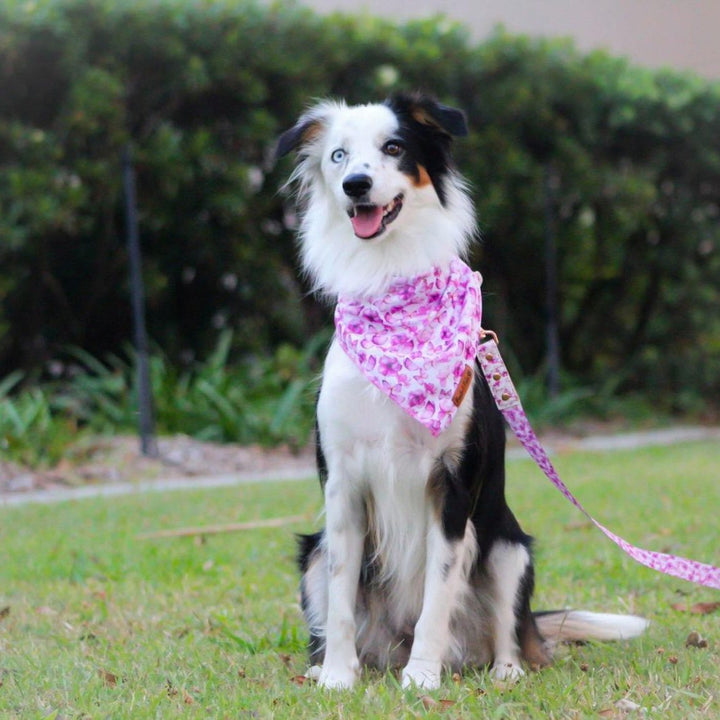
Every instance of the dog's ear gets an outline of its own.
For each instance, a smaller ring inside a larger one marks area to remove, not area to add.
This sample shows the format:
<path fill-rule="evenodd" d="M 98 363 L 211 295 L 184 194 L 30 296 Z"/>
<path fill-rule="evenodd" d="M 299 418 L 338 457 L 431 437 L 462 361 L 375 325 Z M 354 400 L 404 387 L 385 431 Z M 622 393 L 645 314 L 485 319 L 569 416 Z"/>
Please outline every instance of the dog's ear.
<path fill-rule="evenodd" d="M 297 124 L 280 135 L 276 147 L 275 154 L 276 158 L 281 158 L 307 142 L 306 138 L 313 136 L 313 129 L 317 121 L 310 120 L 302 121 L 302 118 Z"/>
<path fill-rule="evenodd" d="M 412 94 L 397 94 L 390 98 L 388 103 L 391 108 L 399 109 L 405 112 L 417 122 L 422 125 L 428 126 L 450 136 L 467 136 L 468 130 L 465 115 L 461 110 L 441 104 L 431 96 L 419 93 Z"/>
<path fill-rule="evenodd" d="M 302 116 L 294 126 L 281 134 L 276 145 L 275 156 L 278 159 L 286 155 L 292 151 L 299 149 L 313 141 L 321 132 L 325 124 L 325 120 L 324 116 L 314 111 L 310 111 Z"/>
<path fill-rule="evenodd" d="M 427 109 L 430 118 L 442 129 L 446 131 L 450 135 L 462 137 L 467 136 L 468 130 L 465 114 L 461 110 L 437 103 L 432 103 Z"/>

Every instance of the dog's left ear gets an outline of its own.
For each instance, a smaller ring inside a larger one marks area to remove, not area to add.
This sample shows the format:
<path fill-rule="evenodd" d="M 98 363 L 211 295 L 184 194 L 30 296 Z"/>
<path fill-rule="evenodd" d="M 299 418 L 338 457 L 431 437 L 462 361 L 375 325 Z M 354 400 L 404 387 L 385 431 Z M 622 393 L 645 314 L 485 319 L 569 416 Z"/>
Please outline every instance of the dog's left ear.
<path fill-rule="evenodd" d="M 400 109 L 408 113 L 416 122 L 452 136 L 467 136 L 468 130 L 465 115 L 461 110 L 444 105 L 428 95 L 418 93 L 414 94 L 399 94 L 392 97 L 388 100 L 388 105 L 392 108 Z"/>

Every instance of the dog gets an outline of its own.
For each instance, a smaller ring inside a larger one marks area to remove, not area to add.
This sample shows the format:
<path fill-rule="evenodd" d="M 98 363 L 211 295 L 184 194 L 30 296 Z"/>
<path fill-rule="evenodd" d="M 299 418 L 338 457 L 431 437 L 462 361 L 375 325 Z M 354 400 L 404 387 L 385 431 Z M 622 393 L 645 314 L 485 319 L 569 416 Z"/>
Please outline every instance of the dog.
<path fill-rule="evenodd" d="M 336 303 L 336 333 L 326 357 L 316 409 L 317 463 L 325 504 L 325 531 L 300 538 L 301 604 L 308 625 L 311 673 L 323 688 L 351 688 L 363 667 L 402 668 L 402 686 L 432 689 L 440 686 L 442 670 L 489 666 L 492 678 L 510 681 L 551 662 L 553 645 L 563 641 L 627 639 L 641 633 L 648 623 L 640 617 L 571 611 L 533 613 L 530 604 L 535 583 L 530 540 L 505 502 L 505 426 L 485 380 L 471 357 L 476 349 L 468 340 L 460 378 L 450 372 L 452 383 L 442 400 L 424 395 L 412 373 L 446 373 L 432 364 L 437 341 L 454 352 L 456 328 L 438 322 L 446 310 L 427 311 L 452 291 L 471 335 L 478 323 L 479 279 L 463 262 L 477 231 L 468 185 L 455 168 L 451 154 L 452 137 L 467 135 L 465 115 L 425 94 L 398 93 L 383 102 L 352 106 L 329 100 L 311 107 L 277 141 L 277 158 L 296 150 L 296 165 L 287 185 L 296 189 L 300 205 L 299 246 L 301 261 L 315 291 Z M 405 342 L 410 335 L 389 339 L 378 314 L 402 315 L 407 299 L 414 304 L 404 318 L 420 339 L 415 353 L 390 355 L 389 346 Z M 394 394 L 405 380 L 414 386 L 401 406 Z M 416 280 L 431 289 L 419 301 L 414 296 Z M 444 404 L 446 413 L 439 425 L 431 414 Z"/>

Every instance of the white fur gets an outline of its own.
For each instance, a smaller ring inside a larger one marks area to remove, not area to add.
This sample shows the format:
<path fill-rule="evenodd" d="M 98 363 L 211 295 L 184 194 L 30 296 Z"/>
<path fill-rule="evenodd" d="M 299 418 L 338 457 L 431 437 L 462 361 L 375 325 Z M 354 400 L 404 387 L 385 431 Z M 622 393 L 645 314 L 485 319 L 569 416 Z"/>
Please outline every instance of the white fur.
<path fill-rule="evenodd" d="M 539 616 L 537 620 L 538 626 L 548 642 L 555 644 L 560 641 L 581 641 L 590 639 L 604 641 L 627 640 L 638 636 L 644 632 L 649 625 L 649 621 L 641 617 L 630 615 L 622 615 L 574 610 L 570 610 L 566 612 Z"/>
<path fill-rule="evenodd" d="M 525 547 L 517 544 L 498 542 L 491 550 L 488 560 L 488 569 L 491 577 L 494 595 L 491 606 L 494 617 L 494 647 L 495 655 L 491 672 L 497 680 L 516 679 L 523 675 L 519 651 L 514 634 L 515 622 L 514 608 L 520 583 L 530 563 L 530 557 Z"/>
<path fill-rule="evenodd" d="M 450 649 L 450 635 L 448 631 L 451 616 L 457 609 L 467 588 L 467 576 L 477 553 L 477 542 L 472 524 L 468 523 L 463 541 L 450 542 L 445 538 L 436 518 L 431 518 L 427 539 L 426 568 L 422 611 L 415 627 L 415 634 L 410 659 L 402 674 L 403 687 L 414 685 L 428 689 L 434 689 L 440 686 L 441 670 Z"/>

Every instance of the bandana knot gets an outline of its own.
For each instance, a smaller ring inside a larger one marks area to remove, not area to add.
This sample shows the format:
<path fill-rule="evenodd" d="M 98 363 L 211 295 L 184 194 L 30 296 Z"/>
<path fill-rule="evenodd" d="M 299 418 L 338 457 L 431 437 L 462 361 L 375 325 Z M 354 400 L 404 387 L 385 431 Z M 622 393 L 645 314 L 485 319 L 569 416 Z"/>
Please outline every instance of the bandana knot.
<path fill-rule="evenodd" d="M 482 278 L 458 258 L 454 258 L 447 268 L 438 268 L 411 278 L 397 278 L 383 295 L 375 296 L 340 296 L 335 311 L 336 336 L 341 347 L 371 383 L 437 436 L 449 426 L 469 384 L 474 360 L 479 344 L 482 311 L 481 288 Z"/>

